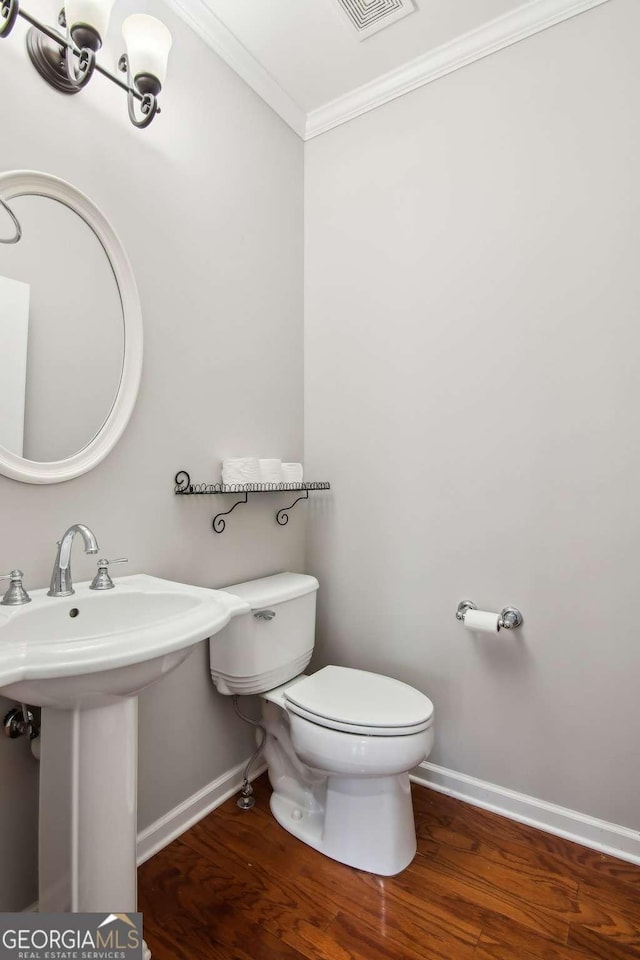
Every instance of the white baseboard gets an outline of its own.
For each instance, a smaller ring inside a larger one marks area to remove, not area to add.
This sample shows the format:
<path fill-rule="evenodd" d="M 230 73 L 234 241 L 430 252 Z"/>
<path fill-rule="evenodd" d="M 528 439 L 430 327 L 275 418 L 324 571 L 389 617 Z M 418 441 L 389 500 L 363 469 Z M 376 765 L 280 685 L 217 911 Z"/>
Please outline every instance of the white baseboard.
<path fill-rule="evenodd" d="M 608 822 L 493 784 L 424 761 L 410 776 L 413 781 L 429 788 L 506 817 L 635 864 L 640 864 L 640 832 Z"/>
<path fill-rule="evenodd" d="M 137 853 L 137 861 L 139 866 L 173 841 L 241 789 L 243 776 L 248 760 L 239 765 L 226 772 L 174 808 L 138 834 Z M 253 780 L 267 769 L 264 763 L 256 768 L 250 779 Z"/>

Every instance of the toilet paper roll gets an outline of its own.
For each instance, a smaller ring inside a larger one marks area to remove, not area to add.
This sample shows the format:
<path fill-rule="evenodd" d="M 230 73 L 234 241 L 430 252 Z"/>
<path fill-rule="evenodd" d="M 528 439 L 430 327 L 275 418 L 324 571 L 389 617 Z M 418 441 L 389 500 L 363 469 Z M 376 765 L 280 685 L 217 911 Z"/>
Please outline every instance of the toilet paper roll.
<path fill-rule="evenodd" d="M 226 485 L 255 484 L 260 483 L 261 477 L 259 463 L 257 458 L 246 457 L 244 458 L 232 458 L 224 459 L 222 465 L 222 482 Z"/>
<path fill-rule="evenodd" d="M 260 479 L 262 483 L 266 483 L 279 484 L 283 482 L 282 467 L 282 463 L 281 459 L 271 458 L 259 458 Z"/>
<path fill-rule="evenodd" d="M 499 614 L 491 612 L 471 609 L 465 613 L 464 620 L 464 625 L 471 630 L 487 633 L 497 633 L 499 630 Z"/>
<path fill-rule="evenodd" d="M 303 466 L 301 463 L 293 462 L 282 462 L 282 473 L 284 482 L 291 484 L 301 484 L 303 480 Z"/>

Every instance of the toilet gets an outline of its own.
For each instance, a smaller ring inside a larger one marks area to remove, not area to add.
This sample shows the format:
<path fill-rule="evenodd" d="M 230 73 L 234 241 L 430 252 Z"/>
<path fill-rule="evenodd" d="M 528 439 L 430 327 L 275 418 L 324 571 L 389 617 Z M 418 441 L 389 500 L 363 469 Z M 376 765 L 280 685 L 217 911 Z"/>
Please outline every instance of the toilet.
<path fill-rule="evenodd" d="M 317 580 L 311 576 L 285 573 L 229 586 L 225 590 L 247 602 L 246 610 L 210 639 L 210 673 L 219 692 L 225 695 L 261 695 L 263 702 L 261 722 L 266 732 L 265 756 L 272 789 L 270 808 L 278 823 L 296 837 L 327 856 L 358 869 L 385 876 L 395 875 L 408 866 L 416 853 L 416 838 L 408 772 L 427 757 L 433 745 L 433 704 L 425 695 L 405 683 L 373 673 L 339 666 L 328 666 L 312 674 L 304 674 L 314 649 Z"/>

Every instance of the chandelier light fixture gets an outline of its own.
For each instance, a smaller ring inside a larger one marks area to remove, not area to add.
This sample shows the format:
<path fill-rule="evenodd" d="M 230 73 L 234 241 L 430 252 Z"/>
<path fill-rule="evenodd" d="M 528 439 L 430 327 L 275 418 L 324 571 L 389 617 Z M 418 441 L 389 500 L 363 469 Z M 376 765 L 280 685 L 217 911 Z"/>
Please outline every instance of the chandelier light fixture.
<path fill-rule="evenodd" d="M 137 14 L 129 16 L 123 23 L 125 50 L 118 63 L 118 70 L 126 74 L 126 81 L 106 69 L 96 59 L 107 31 L 114 0 L 66 0 L 57 21 L 62 32 L 39 21 L 20 6 L 20 0 L 0 0 L 0 38 L 8 37 L 20 16 L 31 25 L 26 40 L 27 50 L 31 61 L 38 72 L 49 84 L 62 93 L 75 94 L 88 84 L 95 71 L 100 73 L 127 92 L 129 115 L 132 123 L 139 128 L 147 127 L 159 111 L 158 98 L 166 78 L 167 64 L 172 42 L 171 34 L 163 23 L 152 16 Z"/>

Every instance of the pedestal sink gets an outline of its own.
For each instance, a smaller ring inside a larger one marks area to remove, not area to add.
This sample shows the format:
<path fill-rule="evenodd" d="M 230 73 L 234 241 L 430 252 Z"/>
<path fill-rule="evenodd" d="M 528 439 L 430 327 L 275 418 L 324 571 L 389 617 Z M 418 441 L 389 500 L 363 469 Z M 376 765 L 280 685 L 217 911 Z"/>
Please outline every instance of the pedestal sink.
<path fill-rule="evenodd" d="M 137 694 L 185 661 L 195 645 L 222 629 L 232 617 L 249 609 L 243 601 L 226 593 L 140 575 L 119 578 L 113 591 L 90 591 L 88 583 L 76 585 L 75 595 L 65 598 L 48 597 L 45 590 L 33 591 L 31 604 L 15 607 L 0 607 L 0 695 L 42 708 L 39 837 L 39 908 L 41 912 L 135 912 L 136 901 Z"/>

